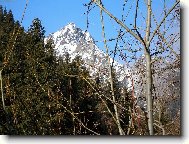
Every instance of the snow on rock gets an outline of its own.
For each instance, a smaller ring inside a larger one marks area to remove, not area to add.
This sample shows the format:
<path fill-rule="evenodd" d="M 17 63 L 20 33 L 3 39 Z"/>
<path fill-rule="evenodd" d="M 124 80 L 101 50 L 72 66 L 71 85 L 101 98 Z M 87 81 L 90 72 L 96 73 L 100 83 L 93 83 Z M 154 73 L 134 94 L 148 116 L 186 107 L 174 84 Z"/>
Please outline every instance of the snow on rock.
<path fill-rule="evenodd" d="M 67 53 L 69 53 L 72 61 L 76 56 L 81 56 L 85 64 L 86 68 L 88 68 L 91 75 L 92 76 L 99 75 L 96 73 L 100 73 L 100 77 L 104 79 L 108 79 L 109 75 L 108 70 L 108 63 L 106 54 L 101 50 L 97 47 L 94 41 L 89 32 L 85 31 L 83 31 L 79 28 L 73 23 L 70 23 L 58 31 L 49 35 L 45 40 L 46 41 L 50 38 L 54 40 L 55 48 L 55 50 L 58 56 L 63 56 Z M 129 87 L 130 84 L 131 86 L 131 82 L 128 81 L 126 77 L 129 75 L 129 69 L 120 64 L 116 61 L 114 61 L 114 65 L 114 67 L 118 76 L 118 80 L 120 81 Z M 113 60 L 114 59 L 110 58 L 110 62 L 112 62 Z"/>

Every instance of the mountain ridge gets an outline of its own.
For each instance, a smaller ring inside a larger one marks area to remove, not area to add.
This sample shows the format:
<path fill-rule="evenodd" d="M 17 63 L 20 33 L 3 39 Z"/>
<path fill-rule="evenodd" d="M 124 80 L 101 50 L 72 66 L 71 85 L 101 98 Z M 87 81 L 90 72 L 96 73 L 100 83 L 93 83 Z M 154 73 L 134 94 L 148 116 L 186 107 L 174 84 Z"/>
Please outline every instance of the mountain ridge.
<path fill-rule="evenodd" d="M 50 34 L 45 40 L 46 41 L 51 38 L 54 42 L 55 48 L 54 48 L 57 55 L 58 56 L 63 56 L 67 53 L 69 53 L 71 60 L 75 58 L 77 56 L 81 56 L 81 57 L 89 71 L 91 76 L 96 76 L 99 72 L 102 79 L 107 79 L 109 78 L 109 74 L 108 70 L 109 66 L 107 58 L 107 55 L 101 50 L 98 47 L 95 43 L 93 38 L 88 31 L 84 31 L 75 25 L 75 23 L 71 22 L 66 25 L 59 30 L 55 32 Z M 124 85 L 130 86 L 131 85 L 128 81 L 128 77 L 130 74 L 129 69 L 115 60 L 114 61 L 114 69 L 115 69 L 118 80 L 119 81 Z M 110 61 L 112 64 L 113 60 L 110 56 Z"/>

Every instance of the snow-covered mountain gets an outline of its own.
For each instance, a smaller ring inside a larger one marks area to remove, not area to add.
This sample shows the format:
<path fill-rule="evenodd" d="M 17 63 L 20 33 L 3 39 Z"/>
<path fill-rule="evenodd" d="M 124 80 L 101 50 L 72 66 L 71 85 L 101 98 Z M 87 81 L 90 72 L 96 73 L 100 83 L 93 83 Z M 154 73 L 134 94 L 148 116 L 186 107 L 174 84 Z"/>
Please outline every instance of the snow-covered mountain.
<path fill-rule="evenodd" d="M 50 38 L 54 40 L 55 48 L 55 50 L 58 56 L 64 56 L 68 52 L 72 60 L 74 58 L 79 55 L 84 61 L 85 65 L 89 70 L 92 77 L 98 73 L 99 73 L 101 78 L 106 79 L 109 77 L 108 70 L 108 62 L 106 54 L 101 50 L 98 48 L 89 32 L 85 31 L 84 31 L 79 28 L 73 23 L 70 23 L 58 31 L 49 35 L 45 40 L 45 41 Z M 128 83 L 126 78 L 129 73 L 129 69 L 120 64 L 116 61 L 114 61 L 114 69 L 115 67 L 118 78 L 118 80 L 125 84 Z M 114 59 L 110 58 L 110 62 L 112 62 L 113 60 Z"/>

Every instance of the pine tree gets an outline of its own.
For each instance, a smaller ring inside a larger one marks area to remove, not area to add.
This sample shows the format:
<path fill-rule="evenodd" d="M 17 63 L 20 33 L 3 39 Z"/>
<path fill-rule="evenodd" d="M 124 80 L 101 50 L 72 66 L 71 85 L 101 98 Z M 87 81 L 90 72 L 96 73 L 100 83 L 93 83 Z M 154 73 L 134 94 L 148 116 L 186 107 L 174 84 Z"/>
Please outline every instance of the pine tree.
<path fill-rule="evenodd" d="M 40 20 L 38 18 L 34 19 L 30 28 L 26 31 L 20 26 L 19 22 L 14 20 L 12 12 L 0 7 L 0 68 L 2 68 L 4 62 L 7 62 L 6 66 L 3 70 L 3 91 L 5 95 L 6 111 L 2 110 L 2 103 L 0 103 L 0 134 L 29 135 L 80 135 L 84 134 L 92 136 L 94 131 L 100 134 L 119 134 L 115 123 L 112 119 L 112 116 L 108 113 L 103 113 L 108 111 L 102 102 L 97 91 L 101 94 L 111 98 L 111 93 L 109 87 L 101 87 L 101 85 L 105 85 L 105 83 L 100 83 L 96 84 L 91 79 L 89 72 L 82 61 L 81 57 L 77 57 L 71 60 L 71 59 L 68 53 L 63 57 L 57 57 L 54 48 L 54 44 L 52 39 L 47 40 L 44 44 L 45 31 Z M 120 86 L 115 74 L 113 73 L 116 102 L 122 105 L 126 108 L 128 107 L 128 103 L 123 102 L 123 95 L 120 90 Z M 126 123 L 122 123 L 123 128 L 127 129 L 128 118 L 127 111 L 120 110 L 119 113 L 124 115 L 120 118 Z M 103 97 L 109 108 L 114 114 L 113 103 Z M 128 98 L 128 94 L 125 94 L 125 98 Z M 86 130 L 86 127 L 88 128 L 93 131 Z"/>
<path fill-rule="evenodd" d="M 7 62 L 7 58 L 10 54 L 11 52 L 10 48 L 12 43 L 12 38 L 14 27 L 14 19 L 11 11 L 8 12 L 8 14 L 6 9 L 3 10 L 2 6 L 0 6 L 0 45 L 0 69 L 2 73 L 1 77 L 2 87 L 1 93 L 3 90 L 5 104 L 6 108 L 5 106 L 6 109 L 1 109 L 2 108 L 2 102 L 0 105 L 1 108 L 0 108 L 1 113 L 0 132 L 3 134 L 10 134 L 10 132 L 13 129 L 11 123 L 11 116 L 9 112 L 10 101 L 10 97 L 7 94 L 7 77 L 6 73 L 8 72 L 9 73 L 11 72 L 10 68 L 10 64 L 9 64 L 5 67 L 4 67 Z"/>

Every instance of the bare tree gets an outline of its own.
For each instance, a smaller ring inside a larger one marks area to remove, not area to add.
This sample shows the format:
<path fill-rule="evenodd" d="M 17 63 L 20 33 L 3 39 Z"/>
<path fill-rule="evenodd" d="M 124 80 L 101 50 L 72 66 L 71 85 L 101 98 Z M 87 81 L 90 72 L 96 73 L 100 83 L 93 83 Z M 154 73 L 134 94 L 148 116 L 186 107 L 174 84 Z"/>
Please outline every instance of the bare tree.
<path fill-rule="evenodd" d="M 152 68 L 152 64 L 155 59 L 160 55 L 170 55 L 165 52 L 170 51 L 172 52 L 169 52 L 175 55 L 172 57 L 179 57 L 178 53 L 179 49 L 175 51 L 174 49 L 175 45 L 173 44 L 177 43 L 180 37 L 178 33 L 173 32 L 173 26 L 175 22 L 175 18 L 174 14 L 176 10 L 179 11 L 179 5 L 180 1 L 174 0 L 168 2 L 165 0 L 160 2 L 164 6 L 161 12 L 161 17 L 156 19 L 155 12 L 155 6 L 157 1 L 147 0 L 136 0 L 136 4 L 134 1 L 125 0 L 123 5 L 122 18 L 121 20 L 108 11 L 101 0 L 93 0 L 87 5 L 89 6 L 94 4 L 99 7 L 102 14 L 102 11 L 109 17 L 111 21 L 114 20 L 114 24 L 118 24 L 123 30 L 121 33 L 121 37 L 116 38 L 122 41 L 127 47 L 126 43 L 130 45 L 130 48 L 125 48 L 126 52 L 132 51 L 136 54 L 131 58 L 137 60 L 136 52 L 138 52 L 143 55 L 144 55 L 145 59 L 145 80 L 146 82 L 145 93 L 147 100 L 147 104 L 148 126 L 149 134 L 154 136 L 154 129 L 153 108 L 153 104 L 152 95 L 153 87 Z M 132 11 L 132 17 L 135 21 L 129 26 L 125 19 L 128 15 Z M 135 47 L 139 47 L 139 49 L 134 49 L 130 43 L 125 40 L 123 36 L 128 37 L 135 43 Z M 131 7 L 127 7 L 128 12 L 124 19 L 125 8 L 126 4 L 131 5 Z M 120 57 L 123 52 L 119 47 Z M 114 53 L 118 54 L 117 50 L 115 48 Z M 137 23 L 140 21 L 146 21 L 143 23 Z M 104 39 L 105 44 L 108 40 Z M 111 69 L 109 69 L 110 75 L 111 73 Z M 127 58 L 131 56 L 127 56 Z M 110 77 L 111 80 L 111 74 Z"/>

